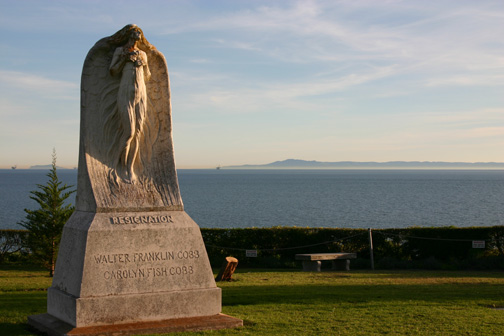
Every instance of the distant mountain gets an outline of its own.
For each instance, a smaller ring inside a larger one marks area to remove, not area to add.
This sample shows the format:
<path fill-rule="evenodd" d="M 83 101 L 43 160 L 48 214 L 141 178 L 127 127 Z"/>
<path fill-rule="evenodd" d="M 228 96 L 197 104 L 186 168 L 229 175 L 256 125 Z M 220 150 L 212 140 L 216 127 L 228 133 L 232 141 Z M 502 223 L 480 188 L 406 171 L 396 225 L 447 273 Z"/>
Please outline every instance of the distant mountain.
<path fill-rule="evenodd" d="M 42 169 L 46 170 L 47 169 L 51 169 L 52 167 L 52 165 L 50 164 L 48 165 L 36 165 L 30 166 L 29 170 L 30 169 Z M 56 166 L 57 169 L 69 169 L 67 168 Z"/>
<path fill-rule="evenodd" d="M 220 168 L 227 169 L 504 169 L 504 162 L 478 162 L 474 163 L 460 162 L 442 162 L 420 161 L 402 161 L 380 162 L 355 162 L 351 161 L 329 162 L 309 161 L 294 159 L 288 159 L 283 161 L 278 161 L 261 165 L 254 165 L 226 166 Z"/>

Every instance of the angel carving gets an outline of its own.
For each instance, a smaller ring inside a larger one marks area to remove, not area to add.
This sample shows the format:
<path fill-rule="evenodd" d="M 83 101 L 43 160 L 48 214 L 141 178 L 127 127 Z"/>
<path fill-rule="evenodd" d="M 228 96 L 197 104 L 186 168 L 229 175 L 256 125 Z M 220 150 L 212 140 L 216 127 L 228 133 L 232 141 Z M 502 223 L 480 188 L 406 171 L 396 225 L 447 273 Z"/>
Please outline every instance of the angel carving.
<path fill-rule="evenodd" d="M 113 76 L 120 76 L 120 81 L 117 96 L 117 104 L 114 112 L 117 116 L 111 115 L 109 122 L 115 117 L 119 120 L 119 126 L 122 132 L 116 134 L 117 138 L 111 145 L 110 151 L 117 151 L 116 155 L 112 155 L 116 161 L 113 164 L 116 170 L 116 174 L 126 180 L 132 182 L 136 181 L 137 177 L 134 168 L 140 149 L 140 140 L 143 135 L 143 130 L 146 117 L 148 110 L 148 100 L 147 96 L 146 83 L 150 78 L 150 73 L 146 53 L 138 48 L 139 41 L 143 38 L 143 34 L 139 27 L 132 26 L 125 30 L 123 39 L 127 39 L 126 44 L 115 49 L 110 68 L 110 74 Z"/>
<path fill-rule="evenodd" d="M 178 210 L 183 209 L 178 183 L 173 148 L 170 88 L 167 64 L 163 54 L 147 41 L 142 31 L 138 26 L 131 24 L 124 27 L 112 35 L 101 39 L 88 52 L 83 68 L 81 86 L 81 132 L 79 162 L 79 186 L 82 196 L 78 196 L 80 207 L 85 209 L 110 208 L 122 209 L 149 208 Z"/>
<path fill-rule="evenodd" d="M 108 168 L 108 175 L 111 183 L 117 185 L 121 183 L 133 184 L 137 182 L 141 184 L 155 174 L 149 166 L 153 166 L 151 159 L 155 151 L 173 156 L 171 134 L 171 107 L 169 93 L 169 84 L 165 61 L 163 55 L 147 41 L 142 31 L 137 25 L 129 24 L 111 36 L 100 40 L 90 51 L 84 65 L 82 86 L 84 107 L 90 122 L 97 119 L 97 124 L 87 126 L 93 141 L 87 147 L 87 152 Z M 161 130 L 165 132 L 164 136 L 160 134 Z"/>

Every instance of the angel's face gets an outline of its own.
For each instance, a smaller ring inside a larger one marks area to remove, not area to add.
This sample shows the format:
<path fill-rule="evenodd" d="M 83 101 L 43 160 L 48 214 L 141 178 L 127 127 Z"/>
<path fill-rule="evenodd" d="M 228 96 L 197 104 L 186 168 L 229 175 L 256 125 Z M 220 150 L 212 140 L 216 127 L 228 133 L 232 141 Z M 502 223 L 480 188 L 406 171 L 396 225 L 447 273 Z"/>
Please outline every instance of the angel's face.
<path fill-rule="evenodd" d="M 131 34 L 131 38 L 136 41 L 140 40 L 141 36 L 141 32 L 137 29 L 133 29 L 135 30 L 132 30 Z"/>

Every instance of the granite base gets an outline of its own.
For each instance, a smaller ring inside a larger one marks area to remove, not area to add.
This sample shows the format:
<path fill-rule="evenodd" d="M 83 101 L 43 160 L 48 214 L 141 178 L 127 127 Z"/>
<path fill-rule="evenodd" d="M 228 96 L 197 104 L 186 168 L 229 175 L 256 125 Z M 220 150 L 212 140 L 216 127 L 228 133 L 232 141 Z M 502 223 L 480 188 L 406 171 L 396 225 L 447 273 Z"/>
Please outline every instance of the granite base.
<path fill-rule="evenodd" d="M 224 329 L 235 328 L 243 326 L 243 321 L 224 314 L 219 314 L 211 316 L 205 316 L 155 321 L 148 321 L 132 323 L 106 325 L 86 327 L 75 327 L 52 316 L 53 315 L 47 314 L 33 315 L 28 317 L 28 324 L 37 330 L 46 333 L 50 336 L 109 336 L 149 334 L 157 334 L 177 332 L 196 331 Z"/>

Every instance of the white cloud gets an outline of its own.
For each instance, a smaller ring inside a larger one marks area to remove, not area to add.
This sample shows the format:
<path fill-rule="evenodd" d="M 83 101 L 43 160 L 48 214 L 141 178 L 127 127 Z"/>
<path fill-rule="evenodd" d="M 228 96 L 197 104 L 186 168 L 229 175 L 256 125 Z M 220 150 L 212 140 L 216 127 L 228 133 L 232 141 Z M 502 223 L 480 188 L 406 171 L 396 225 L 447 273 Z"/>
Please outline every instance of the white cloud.
<path fill-rule="evenodd" d="M 479 138 L 496 137 L 501 139 L 501 143 L 503 143 L 504 141 L 504 126 L 500 126 L 502 127 L 480 127 L 470 130 L 469 135 L 471 137 Z"/>
<path fill-rule="evenodd" d="M 78 99 L 78 95 L 71 95 L 80 86 L 76 83 L 58 80 L 32 74 L 15 71 L 0 70 L 0 85 L 6 88 L 27 91 L 36 94 L 44 95 L 49 98 L 58 99 Z"/>
<path fill-rule="evenodd" d="M 191 59 L 188 61 L 192 63 L 203 64 L 210 63 L 211 61 L 207 59 L 203 59 L 201 58 L 199 59 Z"/>
<path fill-rule="evenodd" d="M 462 125 L 479 125 L 482 123 L 486 123 L 490 125 L 503 124 L 504 126 L 504 107 L 500 108 L 485 108 L 470 110 L 442 111 L 424 113 L 418 115 L 427 122 L 433 124 L 439 124 L 448 125 L 452 127 L 459 127 Z"/>
<path fill-rule="evenodd" d="M 450 86 L 504 86 L 504 70 L 502 74 L 475 74 L 471 76 L 467 75 L 456 75 L 441 77 L 435 77 L 428 79 L 425 84 L 427 87 Z"/>

